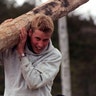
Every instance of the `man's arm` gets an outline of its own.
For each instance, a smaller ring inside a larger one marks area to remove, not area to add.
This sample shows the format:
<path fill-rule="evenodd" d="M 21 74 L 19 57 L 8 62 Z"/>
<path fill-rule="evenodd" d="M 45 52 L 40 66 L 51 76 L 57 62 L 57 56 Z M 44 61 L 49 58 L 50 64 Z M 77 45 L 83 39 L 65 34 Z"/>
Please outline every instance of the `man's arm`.
<path fill-rule="evenodd" d="M 22 28 L 20 34 L 20 40 L 17 47 L 18 55 L 19 53 L 20 58 L 25 55 L 24 52 L 25 51 L 24 48 L 26 43 L 27 37 L 27 30 L 24 28 Z"/>
<path fill-rule="evenodd" d="M 39 64 L 35 67 L 33 67 L 33 66 L 26 56 L 21 58 L 21 69 L 23 76 L 24 77 L 27 84 L 30 89 L 36 89 L 48 84 L 53 82 L 53 81 L 57 74 L 58 73 L 61 62 L 61 57 L 62 59 L 61 54 L 60 54 L 56 56 L 55 54 L 51 56 L 50 59 L 45 58 L 47 59 L 41 62 L 39 62 Z"/>

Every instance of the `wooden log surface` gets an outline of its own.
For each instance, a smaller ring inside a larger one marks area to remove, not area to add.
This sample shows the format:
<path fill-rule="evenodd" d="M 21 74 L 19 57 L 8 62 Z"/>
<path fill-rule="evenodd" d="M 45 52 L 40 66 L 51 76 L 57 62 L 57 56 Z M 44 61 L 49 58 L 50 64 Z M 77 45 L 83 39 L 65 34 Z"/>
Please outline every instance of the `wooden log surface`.
<path fill-rule="evenodd" d="M 20 30 L 22 27 L 26 27 L 28 29 L 33 16 L 38 13 L 43 13 L 49 16 L 54 20 L 56 20 L 66 15 L 71 11 L 72 11 L 83 4 L 89 1 L 90 0 L 49 0 L 48 2 L 44 3 L 30 11 L 12 20 L 8 22 L 5 22 L 0 25 L 0 52 L 1 52 L 16 45 L 19 41 L 19 36 Z"/>

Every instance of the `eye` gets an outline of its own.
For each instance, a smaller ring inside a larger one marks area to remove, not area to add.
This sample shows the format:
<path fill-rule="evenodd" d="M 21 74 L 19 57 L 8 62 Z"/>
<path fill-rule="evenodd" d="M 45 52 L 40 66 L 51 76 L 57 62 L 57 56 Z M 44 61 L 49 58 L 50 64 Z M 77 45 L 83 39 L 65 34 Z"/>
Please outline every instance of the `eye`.
<path fill-rule="evenodd" d="M 45 39 L 42 41 L 47 42 L 49 41 L 49 39 Z"/>
<path fill-rule="evenodd" d="M 36 37 L 36 40 L 39 41 L 41 39 L 38 37 Z"/>

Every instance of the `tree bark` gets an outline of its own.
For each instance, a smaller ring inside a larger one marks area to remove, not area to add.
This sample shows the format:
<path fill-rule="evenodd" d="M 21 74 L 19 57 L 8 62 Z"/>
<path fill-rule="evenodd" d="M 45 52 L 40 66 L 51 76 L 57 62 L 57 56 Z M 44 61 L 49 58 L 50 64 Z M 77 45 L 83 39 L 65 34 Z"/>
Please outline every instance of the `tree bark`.
<path fill-rule="evenodd" d="M 38 13 L 43 13 L 49 16 L 54 20 L 56 20 L 66 15 L 71 11 L 72 11 L 81 5 L 87 2 L 88 1 L 90 0 L 49 0 L 48 2 L 44 3 L 30 11 L 16 18 L 9 22 L 2 23 L 0 26 L 0 52 L 1 52 L 7 49 L 8 48 L 12 47 L 18 43 L 19 41 L 19 36 L 20 30 L 22 27 L 26 27 L 28 29 L 33 16 L 34 15 Z"/>

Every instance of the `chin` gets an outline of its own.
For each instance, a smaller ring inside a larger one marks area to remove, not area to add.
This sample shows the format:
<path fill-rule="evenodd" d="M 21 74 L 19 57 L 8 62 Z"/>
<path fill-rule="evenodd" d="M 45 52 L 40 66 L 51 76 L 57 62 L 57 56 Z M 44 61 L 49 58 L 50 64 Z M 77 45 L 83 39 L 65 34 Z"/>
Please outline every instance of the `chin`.
<path fill-rule="evenodd" d="M 36 54 L 39 54 L 43 51 L 35 51 Z"/>

